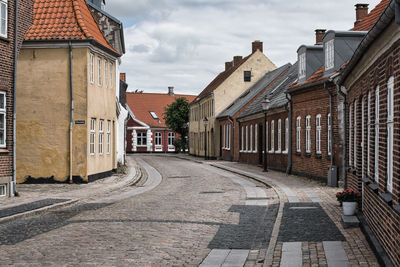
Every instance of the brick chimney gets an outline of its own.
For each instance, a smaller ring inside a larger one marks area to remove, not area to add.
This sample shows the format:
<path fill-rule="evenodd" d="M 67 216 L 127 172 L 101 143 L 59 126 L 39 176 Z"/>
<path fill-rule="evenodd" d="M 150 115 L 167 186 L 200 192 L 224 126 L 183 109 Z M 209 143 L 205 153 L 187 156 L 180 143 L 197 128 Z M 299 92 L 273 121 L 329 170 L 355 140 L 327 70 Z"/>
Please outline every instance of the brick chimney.
<path fill-rule="evenodd" d="M 368 4 L 357 4 L 355 5 L 356 9 L 356 20 L 354 24 L 354 26 L 355 26 L 368 15 Z"/>
<path fill-rule="evenodd" d="M 263 42 L 262 42 L 258 40 L 254 40 L 256 41 L 252 42 L 252 53 L 254 53 L 258 50 L 260 50 L 260 52 L 263 52 Z"/>
<path fill-rule="evenodd" d="M 232 67 L 233 66 L 233 62 L 231 61 L 229 62 L 225 62 L 225 71 L 226 71 Z"/>
<path fill-rule="evenodd" d="M 126 81 L 126 73 L 120 73 L 120 80 L 124 81 L 125 83 Z"/>
<path fill-rule="evenodd" d="M 233 66 L 238 66 L 236 65 L 240 64 L 241 60 L 242 60 L 242 56 L 234 56 L 233 59 Z"/>
<path fill-rule="evenodd" d="M 323 38 L 325 34 L 326 30 L 324 29 L 316 29 L 315 32 L 316 39 L 315 44 L 317 45 L 321 45 L 323 41 Z"/>
<path fill-rule="evenodd" d="M 168 95 L 170 96 L 174 96 L 174 87 L 170 86 L 168 88 Z"/>

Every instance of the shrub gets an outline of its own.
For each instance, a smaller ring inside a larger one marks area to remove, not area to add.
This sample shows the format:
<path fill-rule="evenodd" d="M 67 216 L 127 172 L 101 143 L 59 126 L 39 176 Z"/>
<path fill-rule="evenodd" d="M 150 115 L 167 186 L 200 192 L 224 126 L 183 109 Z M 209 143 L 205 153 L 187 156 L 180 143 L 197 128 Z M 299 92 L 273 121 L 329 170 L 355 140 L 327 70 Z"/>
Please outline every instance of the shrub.
<path fill-rule="evenodd" d="M 351 189 L 347 189 L 341 192 L 337 192 L 336 195 L 337 200 L 341 203 L 344 202 L 356 202 L 360 199 L 361 195 L 359 191 Z"/>

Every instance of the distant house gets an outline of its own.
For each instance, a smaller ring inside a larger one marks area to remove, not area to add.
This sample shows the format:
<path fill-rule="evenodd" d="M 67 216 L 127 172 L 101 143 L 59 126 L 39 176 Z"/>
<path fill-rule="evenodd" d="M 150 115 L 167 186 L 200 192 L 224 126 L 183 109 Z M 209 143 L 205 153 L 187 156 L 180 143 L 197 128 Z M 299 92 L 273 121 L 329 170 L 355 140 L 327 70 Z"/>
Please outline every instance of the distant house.
<path fill-rule="evenodd" d="M 0 197 L 7 196 L 13 196 L 15 192 L 15 169 L 15 147 L 14 143 L 15 139 L 15 123 L 13 116 L 15 109 L 14 103 L 16 81 L 14 76 L 16 73 L 17 58 L 19 53 L 22 41 L 27 31 L 32 24 L 33 8 L 33 0 L 22 1 L 18 1 L 18 15 L 16 18 L 16 1 L 0 0 L 0 171 Z M 15 34 L 16 25 L 18 25 L 17 37 Z"/>
<path fill-rule="evenodd" d="M 190 102 L 194 100 L 196 96 L 190 95 L 186 95 L 174 94 L 173 87 L 168 87 L 168 94 L 146 93 L 127 93 L 126 98 L 127 104 L 129 111 L 129 118 L 127 126 L 126 143 L 126 148 L 128 153 L 141 152 L 174 152 L 175 150 L 174 141 L 177 136 L 175 132 L 168 128 L 163 117 L 164 117 L 165 109 L 169 104 L 173 103 L 176 99 L 181 97 L 185 98 Z"/>
<path fill-rule="evenodd" d="M 219 122 L 215 120 L 216 116 L 222 112 L 226 108 L 247 89 L 255 83 L 269 71 L 276 69 L 276 66 L 263 54 L 263 43 L 255 40 L 252 44 L 252 53 L 244 58 L 241 56 L 234 56 L 233 61 L 225 63 L 225 70 L 218 75 L 196 98 L 190 105 L 189 145 L 190 154 L 198 156 L 205 156 L 211 158 L 215 158 L 220 156 L 220 137 L 221 135 Z M 206 117 L 206 125 L 204 123 Z"/>
<path fill-rule="evenodd" d="M 33 25 L 25 37 L 18 62 L 17 121 L 17 182 L 57 181 L 62 182 L 75 180 L 87 182 L 110 175 L 117 168 L 116 151 L 116 123 L 117 119 L 116 100 L 116 89 L 119 84 L 118 62 L 123 52 L 117 44 L 106 39 L 91 11 L 92 7 L 83 0 L 35 0 Z"/>

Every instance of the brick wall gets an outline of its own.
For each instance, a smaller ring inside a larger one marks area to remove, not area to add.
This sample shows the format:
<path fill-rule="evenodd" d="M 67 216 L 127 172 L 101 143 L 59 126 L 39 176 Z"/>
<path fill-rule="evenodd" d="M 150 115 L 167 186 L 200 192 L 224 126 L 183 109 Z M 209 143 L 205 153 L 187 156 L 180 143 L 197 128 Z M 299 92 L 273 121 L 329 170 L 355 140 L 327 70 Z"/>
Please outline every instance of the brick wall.
<path fill-rule="evenodd" d="M 352 138 L 352 150 L 349 154 L 349 130 L 347 138 L 348 176 L 348 188 L 361 189 L 362 178 L 365 178 L 363 201 L 363 212 L 368 224 L 395 266 L 400 266 L 400 164 L 400 126 L 400 104 L 400 40 L 399 40 L 376 60 L 353 84 L 348 90 L 348 102 L 354 110 L 354 101 L 357 100 L 357 118 L 356 129 L 357 141 L 355 145 Z M 394 113 L 393 178 L 393 189 L 391 193 L 387 191 L 387 134 L 386 125 L 387 115 L 387 82 L 390 76 L 394 76 Z M 368 100 L 368 91 L 370 95 L 370 111 L 371 117 L 370 132 L 370 152 L 368 158 L 367 151 L 367 105 L 364 101 L 364 111 L 361 103 L 363 98 Z M 375 144 L 375 90 L 379 85 L 379 133 L 378 144 Z M 375 145 L 378 145 L 378 182 L 375 181 Z M 362 136 L 362 110 L 364 113 L 364 145 L 361 144 Z M 369 158 L 370 174 L 368 177 L 367 162 Z M 354 148 L 356 148 L 356 159 L 354 163 Z M 364 151 L 364 165 L 362 155 Z M 351 133 L 354 134 L 354 130 L 350 129 Z M 354 112 L 351 117 L 354 118 Z"/>

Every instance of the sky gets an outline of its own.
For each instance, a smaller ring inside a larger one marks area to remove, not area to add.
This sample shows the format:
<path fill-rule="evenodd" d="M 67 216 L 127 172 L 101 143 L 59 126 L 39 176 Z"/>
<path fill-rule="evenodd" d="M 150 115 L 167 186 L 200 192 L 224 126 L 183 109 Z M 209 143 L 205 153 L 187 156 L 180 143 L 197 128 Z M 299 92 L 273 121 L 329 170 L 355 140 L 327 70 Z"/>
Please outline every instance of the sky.
<path fill-rule="evenodd" d="M 169 86 L 174 86 L 175 94 L 199 94 L 224 69 L 226 61 L 231 61 L 235 55 L 246 56 L 251 53 L 251 44 L 255 39 L 263 42 L 265 55 L 278 67 L 289 62 L 294 63 L 297 57 L 296 51 L 301 44 L 315 44 L 315 29 L 347 30 L 353 27 L 355 19 L 355 3 L 368 3 L 370 11 L 381 0 L 285 0 L 121 0 L 107 0 L 106 11 L 123 22 L 126 49 L 126 53 L 122 58 L 121 72 L 126 72 L 130 92 L 138 89 L 148 93 L 167 93 Z"/>

